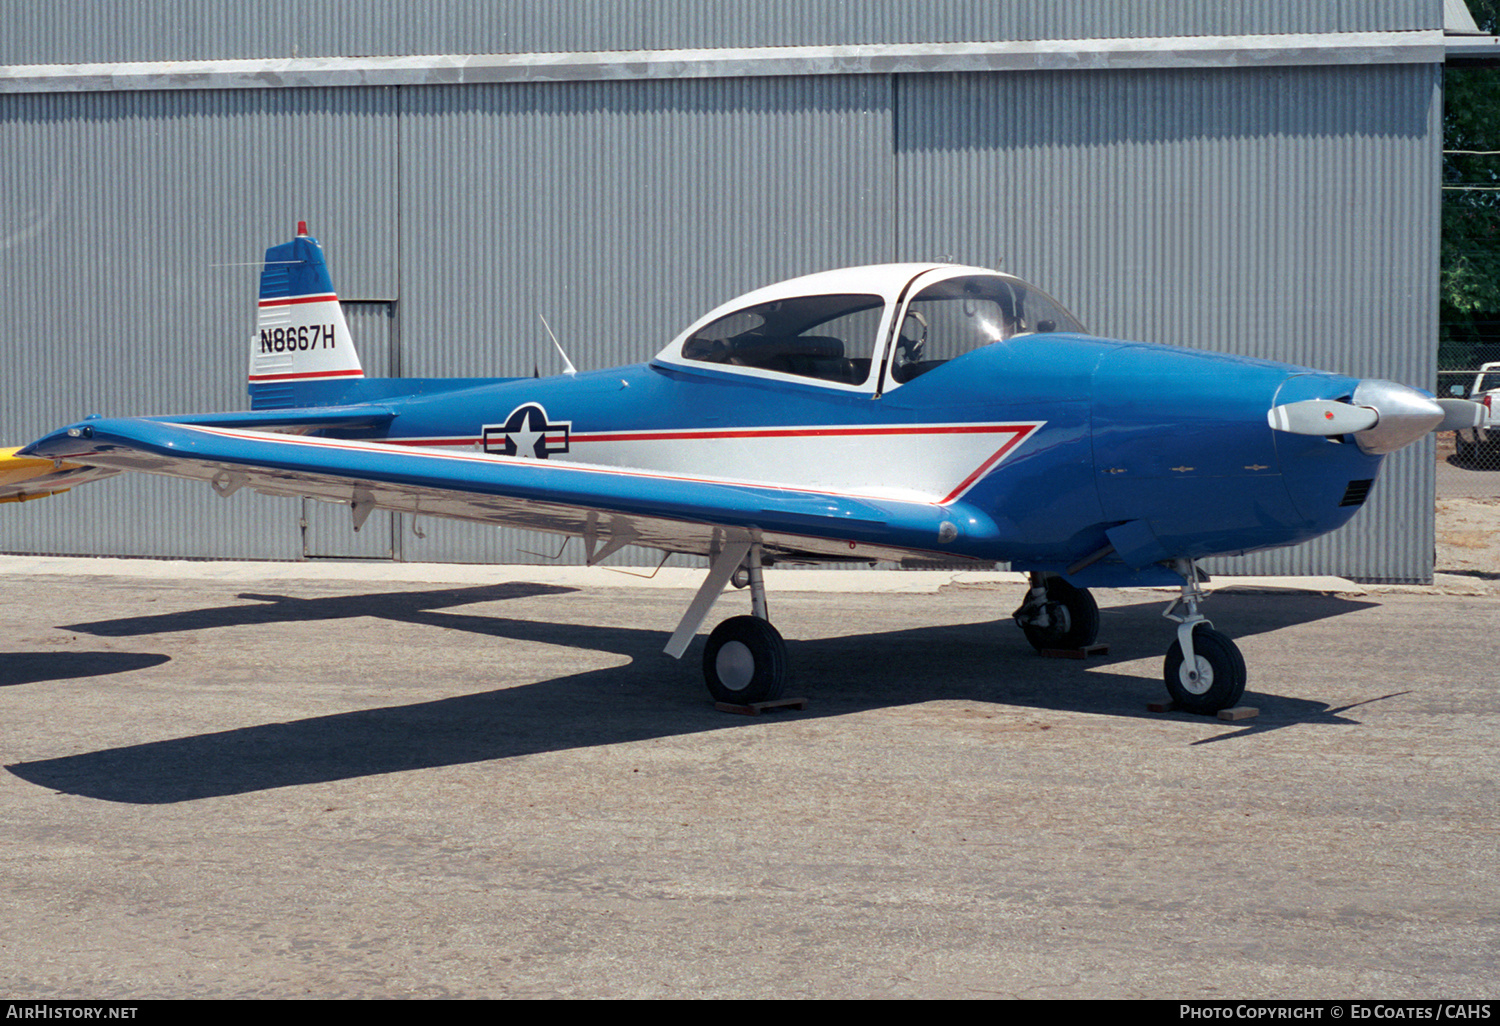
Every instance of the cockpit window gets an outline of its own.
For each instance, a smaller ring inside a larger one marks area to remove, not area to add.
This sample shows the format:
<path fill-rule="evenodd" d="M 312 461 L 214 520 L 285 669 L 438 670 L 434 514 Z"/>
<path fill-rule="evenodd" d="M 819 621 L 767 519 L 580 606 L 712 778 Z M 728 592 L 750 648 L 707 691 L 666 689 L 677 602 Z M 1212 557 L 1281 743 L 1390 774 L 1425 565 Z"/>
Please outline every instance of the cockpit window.
<path fill-rule="evenodd" d="M 974 349 L 1022 335 L 1056 332 L 1085 332 L 1082 326 L 1050 297 L 1015 280 L 993 276 L 976 275 L 946 279 L 925 288 L 909 303 L 900 325 L 889 363 L 892 381 L 905 383 L 941 364 Z"/>
<path fill-rule="evenodd" d="M 682 355 L 686 360 L 762 369 L 854 386 L 867 381 L 883 308 L 883 298 L 873 295 L 845 294 L 813 296 L 780 300 L 735 311 L 698 330 L 683 344 Z"/>

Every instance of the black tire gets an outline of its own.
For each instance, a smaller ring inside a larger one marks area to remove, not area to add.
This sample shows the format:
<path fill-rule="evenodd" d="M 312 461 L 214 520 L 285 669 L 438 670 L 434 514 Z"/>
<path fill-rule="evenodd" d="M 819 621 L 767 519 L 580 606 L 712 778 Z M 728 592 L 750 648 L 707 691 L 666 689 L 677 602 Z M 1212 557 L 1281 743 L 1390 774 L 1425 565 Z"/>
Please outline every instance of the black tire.
<path fill-rule="evenodd" d="M 1244 659 L 1237 646 L 1227 635 L 1209 628 L 1198 628 L 1193 635 L 1195 654 L 1201 676 L 1198 681 L 1185 681 L 1182 672 L 1184 660 L 1181 643 L 1174 641 L 1165 658 L 1164 678 L 1168 691 L 1178 707 L 1188 712 L 1209 715 L 1238 704 L 1244 693 L 1247 675 Z"/>
<path fill-rule="evenodd" d="M 1053 649 L 1077 649 L 1095 643 L 1099 629 L 1099 614 L 1097 604 L 1088 590 L 1075 587 L 1061 577 L 1051 576 L 1046 579 L 1047 604 L 1051 625 L 1045 628 L 1022 624 L 1022 629 L 1027 641 L 1038 651 Z"/>
<path fill-rule="evenodd" d="M 719 624 L 710 635 L 704 651 L 703 666 L 705 681 L 709 691 L 716 701 L 742 705 L 778 699 L 785 689 L 787 659 L 785 643 L 778 631 L 767 621 L 753 616 L 743 615 L 731 618 Z"/>

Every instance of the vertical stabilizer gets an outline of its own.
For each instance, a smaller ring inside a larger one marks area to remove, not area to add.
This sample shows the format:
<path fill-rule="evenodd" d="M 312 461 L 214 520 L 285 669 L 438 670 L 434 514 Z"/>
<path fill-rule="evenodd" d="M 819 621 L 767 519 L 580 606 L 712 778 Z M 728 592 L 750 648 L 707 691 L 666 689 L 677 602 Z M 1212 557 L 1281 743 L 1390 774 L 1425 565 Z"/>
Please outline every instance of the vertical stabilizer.
<path fill-rule="evenodd" d="M 307 234 L 306 222 L 299 222 L 297 238 L 267 250 L 261 277 L 257 330 L 252 338 L 248 377 L 250 395 L 254 409 L 281 408 L 307 404 L 305 384 L 363 377 L 363 371 L 317 240 Z"/>

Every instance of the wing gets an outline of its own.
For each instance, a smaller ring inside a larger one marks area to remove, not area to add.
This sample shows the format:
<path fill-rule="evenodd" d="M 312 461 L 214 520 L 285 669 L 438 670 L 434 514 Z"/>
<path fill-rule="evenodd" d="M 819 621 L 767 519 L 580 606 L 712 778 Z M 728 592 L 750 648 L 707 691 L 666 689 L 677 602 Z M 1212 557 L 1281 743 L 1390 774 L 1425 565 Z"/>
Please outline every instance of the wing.
<path fill-rule="evenodd" d="M 375 429 L 388 424 L 396 415 L 389 407 L 367 406 L 331 407 L 198 415 L 186 417 L 152 418 L 165 423 L 188 423 L 222 427 L 254 427 L 263 431 L 296 434 L 331 428 L 346 430 Z M 114 476 L 127 467 L 113 469 L 99 464 L 86 464 L 35 455 L 34 445 L 24 451 L 14 448 L 0 449 L 0 502 L 23 502 L 65 492 L 81 484 Z M 93 422 L 86 422 L 63 431 L 85 431 Z"/>
<path fill-rule="evenodd" d="M 990 561 L 985 548 L 999 534 L 993 519 L 961 501 L 942 505 L 798 490 L 726 479 L 674 475 L 612 467 L 404 447 L 363 440 L 315 437 L 223 425 L 194 417 L 195 422 L 131 419 L 85 421 L 47 436 L 24 450 L 24 456 L 67 462 L 107 472 L 133 471 L 204 480 L 225 497 L 244 487 L 272 495 L 303 496 L 351 505 L 356 527 L 374 508 L 511 526 L 584 537 L 591 563 L 630 543 L 674 552 L 711 554 L 729 538 L 758 540 L 768 553 L 787 560 L 899 560 L 904 558 Z"/>

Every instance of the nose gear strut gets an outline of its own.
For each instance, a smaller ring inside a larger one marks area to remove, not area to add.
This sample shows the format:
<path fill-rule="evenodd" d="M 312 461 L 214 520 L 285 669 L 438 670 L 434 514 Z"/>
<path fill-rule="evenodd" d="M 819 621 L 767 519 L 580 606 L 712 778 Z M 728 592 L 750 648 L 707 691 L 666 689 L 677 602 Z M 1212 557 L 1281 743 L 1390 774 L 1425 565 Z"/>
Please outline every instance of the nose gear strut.
<path fill-rule="evenodd" d="M 1162 616 L 1177 623 L 1177 638 L 1167 653 L 1164 665 L 1164 681 L 1177 707 L 1195 713 L 1212 714 L 1235 705 L 1243 695 L 1247 675 L 1244 659 L 1235 643 L 1226 635 L 1213 629 L 1213 625 L 1200 611 L 1199 606 L 1206 598 L 1200 584 L 1207 579 L 1191 559 L 1175 559 L 1172 568 L 1183 578 L 1182 593 L 1168 605 Z"/>

